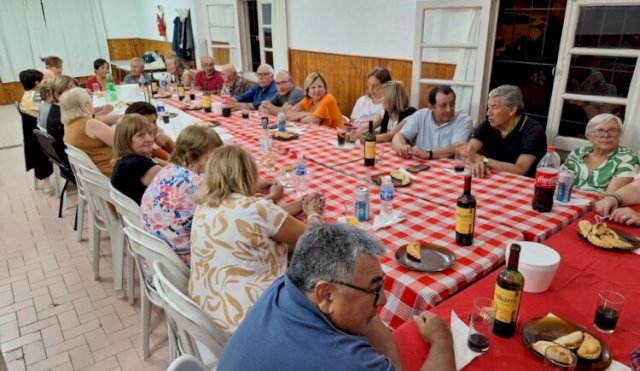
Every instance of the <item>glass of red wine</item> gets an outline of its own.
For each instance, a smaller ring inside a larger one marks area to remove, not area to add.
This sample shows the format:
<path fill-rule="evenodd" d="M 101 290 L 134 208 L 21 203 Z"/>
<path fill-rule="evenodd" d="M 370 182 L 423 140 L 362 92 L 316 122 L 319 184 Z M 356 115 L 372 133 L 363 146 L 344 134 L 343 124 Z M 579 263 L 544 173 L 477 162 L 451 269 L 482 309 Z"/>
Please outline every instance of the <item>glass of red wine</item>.
<path fill-rule="evenodd" d="M 598 331 L 609 334 L 614 333 L 624 302 L 624 296 L 617 292 L 610 290 L 601 290 L 598 294 L 598 303 L 594 320 L 594 326 Z"/>
<path fill-rule="evenodd" d="M 489 348 L 489 337 L 492 332 L 494 322 L 496 313 L 496 308 L 492 299 L 487 297 L 478 297 L 473 300 L 473 311 L 470 320 L 468 340 L 467 344 L 470 349 L 476 352 L 486 352 Z"/>

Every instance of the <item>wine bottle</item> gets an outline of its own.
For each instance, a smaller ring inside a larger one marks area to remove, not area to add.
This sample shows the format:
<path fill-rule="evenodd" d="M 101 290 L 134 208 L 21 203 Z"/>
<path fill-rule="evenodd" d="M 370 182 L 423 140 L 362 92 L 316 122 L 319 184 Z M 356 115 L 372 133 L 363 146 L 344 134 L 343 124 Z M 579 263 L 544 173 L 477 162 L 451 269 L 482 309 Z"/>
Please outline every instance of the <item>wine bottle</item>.
<path fill-rule="evenodd" d="M 456 241 L 459 245 L 466 246 L 472 245 L 475 226 L 476 205 L 476 201 L 474 197 L 471 193 L 471 175 L 468 174 L 464 176 L 464 188 L 463 193 L 457 198 L 455 217 L 455 223 Z"/>
<path fill-rule="evenodd" d="M 369 120 L 369 130 L 364 139 L 365 140 L 364 147 L 364 166 L 374 166 L 375 164 L 376 141 L 376 137 L 373 131 L 373 121 Z"/>
<path fill-rule="evenodd" d="M 517 269 L 519 261 L 519 257 L 521 248 L 519 244 L 513 243 L 510 247 L 509 258 L 507 268 L 498 274 L 494 295 L 494 302 L 496 306 L 496 316 L 493 329 L 493 333 L 502 337 L 510 337 L 514 335 L 520 307 L 523 287 L 524 287 L 524 277 Z"/>
<path fill-rule="evenodd" d="M 177 86 L 177 91 L 179 100 L 182 101 L 185 97 L 185 89 L 182 83 L 180 81 Z"/>
<path fill-rule="evenodd" d="M 202 102 L 204 110 L 204 112 L 210 113 L 211 111 L 211 97 L 209 92 L 208 91 L 204 91 L 206 92 L 203 94 Z"/>

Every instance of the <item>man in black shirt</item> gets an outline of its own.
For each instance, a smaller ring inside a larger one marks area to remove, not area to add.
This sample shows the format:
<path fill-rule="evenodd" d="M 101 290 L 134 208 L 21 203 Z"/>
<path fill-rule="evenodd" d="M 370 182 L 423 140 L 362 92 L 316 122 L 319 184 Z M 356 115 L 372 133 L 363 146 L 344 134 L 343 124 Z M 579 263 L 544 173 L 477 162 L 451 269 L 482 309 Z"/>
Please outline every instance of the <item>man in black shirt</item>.
<path fill-rule="evenodd" d="M 467 157 L 471 164 L 472 176 L 481 177 L 489 174 L 491 170 L 502 171 L 533 177 L 535 173 L 537 163 L 546 152 L 546 138 L 544 130 L 538 122 L 525 115 L 522 93 L 519 87 L 511 85 L 502 85 L 492 90 L 489 94 L 487 114 L 488 120 L 481 124 L 475 131 L 467 146 Z M 478 153 L 484 148 L 484 156 Z"/>

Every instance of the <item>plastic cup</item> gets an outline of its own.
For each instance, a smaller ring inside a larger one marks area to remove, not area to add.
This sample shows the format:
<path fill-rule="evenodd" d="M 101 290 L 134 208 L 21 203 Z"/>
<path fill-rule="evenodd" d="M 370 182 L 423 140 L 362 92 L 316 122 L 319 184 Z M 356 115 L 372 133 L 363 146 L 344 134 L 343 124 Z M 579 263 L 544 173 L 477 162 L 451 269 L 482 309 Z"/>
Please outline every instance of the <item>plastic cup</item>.
<path fill-rule="evenodd" d="M 577 362 L 577 356 L 572 352 L 565 348 L 561 346 L 551 346 L 546 349 L 544 357 L 544 363 L 543 370 L 548 371 L 555 370 L 559 370 L 570 371 L 575 369 Z M 563 359 L 558 358 L 557 354 L 561 354 Z"/>
<path fill-rule="evenodd" d="M 598 294 L 598 303 L 594 320 L 594 326 L 598 331 L 609 334 L 614 333 L 625 300 L 623 295 L 617 292 L 610 290 L 601 290 Z"/>
<path fill-rule="evenodd" d="M 344 129 L 340 128 L 339 128 L 336 130 L 337 134 L 337 142 L 338 146 L 343 147 L 345 144 L 346 136 L 346 132 Z"/>
<path fill-rule="evenodd" d="M 488 352 L 490 335 L 492 331 L 495 319 L 496 309 L 492 299 L 487 297 L 478 297 L 473 300 L 473 311 L 471 315 L 467 345 L 472 350 L 478 352 Z"/>
<path fill-rule="evenodd" d="M 170 117 L 168 112 L 164 112 L 166 113 L 163 113 L 162 117 L 163 123 L 168 124 L 169 124 L 170 120 Z"/>

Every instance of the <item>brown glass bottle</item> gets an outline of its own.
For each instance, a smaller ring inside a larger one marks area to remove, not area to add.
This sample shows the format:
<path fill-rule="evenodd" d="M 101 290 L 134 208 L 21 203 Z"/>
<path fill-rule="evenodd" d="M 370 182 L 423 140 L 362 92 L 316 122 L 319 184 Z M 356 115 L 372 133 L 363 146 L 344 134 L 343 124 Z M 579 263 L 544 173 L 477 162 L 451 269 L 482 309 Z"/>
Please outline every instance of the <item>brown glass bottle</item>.
<path fill-rule="evenodd" d="M 178 83 L 177 88 L 178 97 L 181 102 L 185 97 L 185 89 L 182 83 Z"/>
<path fill-rule="evenodd" d="M 524 277 L 517 269 L 519 261 L 519 257 L 521 248 L 519 244 L 514 243 L 510 245 L 509 259 L 506 269 L 499 273 L 496 284 L 494 294 L 494 301 L 497 310 L 493 329 L 493 333 L 502 337 L 510 337 L 514 335 L 518 318 L 524 284 Z"/>
<path fill-rule="evenodd" d="M 459 245 L 466 246 L 472 245 L 475 226 L 476 205 L 476 201 L 474 197 L 471 193 L 471 175 L 464 175 L 464 186 L 463 193 L 457 198 L 455 217 L 455 223 L 456 241 Z"/>
<path fill-rule="evenodd" d="M 376 141 L 376 137 L 373 131 L 373 121 L 369 120 L 369 130 L 364 139 L 365 143 L 364 144 L 364 166 L 374 166 L 375 164 Z"/>
<path fill-rule="evenodd" d="M 208 91 L 204 91 L 206 92 L 203 94 L 202 102 L 204 110 L 204 112 L 210 113 L 211 111 L 211 97 L 209 92 Z"/>

